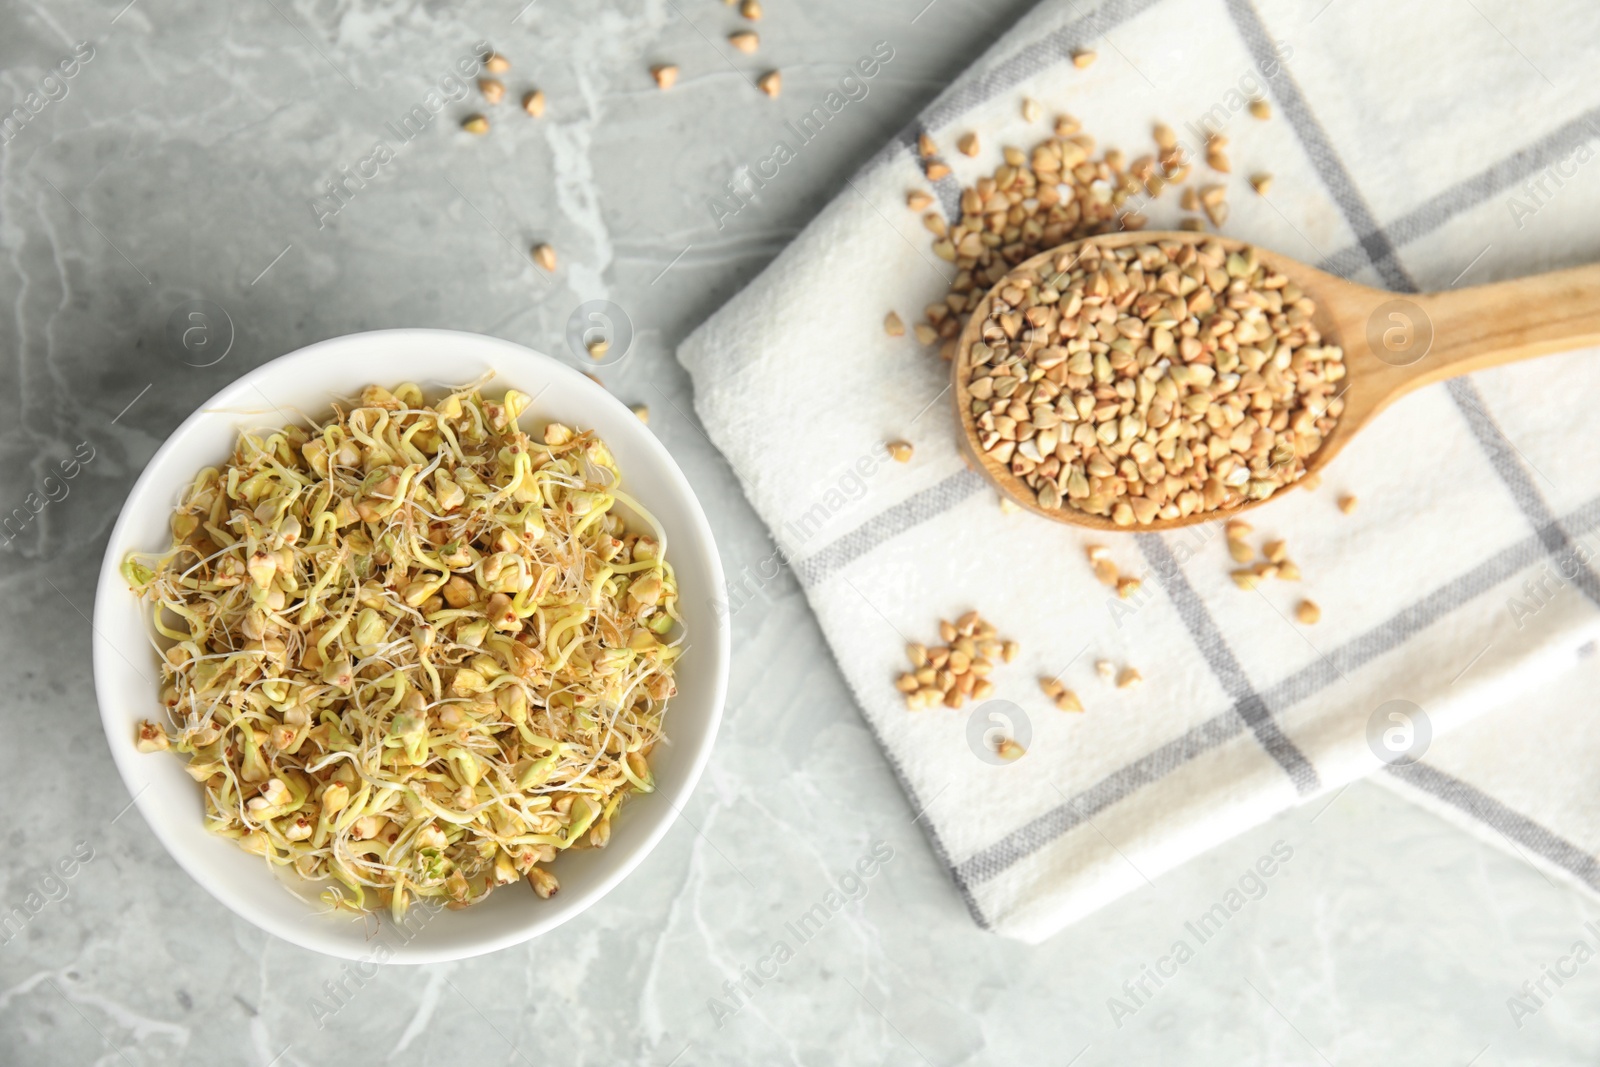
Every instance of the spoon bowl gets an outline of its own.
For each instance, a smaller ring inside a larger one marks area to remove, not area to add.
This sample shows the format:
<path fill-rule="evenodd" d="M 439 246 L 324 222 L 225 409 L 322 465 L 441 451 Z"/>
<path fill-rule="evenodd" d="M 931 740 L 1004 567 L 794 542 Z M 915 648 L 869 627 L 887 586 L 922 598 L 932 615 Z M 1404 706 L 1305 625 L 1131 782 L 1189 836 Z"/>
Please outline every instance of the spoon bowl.
<path fill-rule="evenodd" d="M 1172 242 L 1219 245 L 1231 253 L 1254 247 L 1257 259 L 1301 288 L 1317 307 L 1312 320 L 1325 345 L 1338 345 L 1344 353 L 1343 411 L 1317 451 L 1307 458 L 1302 479 L 1320 471 L 1384 408 L 1413 389 L 1492 366 L 1600 343 L 1600 266 L 1592 265 L 1494 284 L 1428 294 L 1403 294 L 1360 285 L 1243 241 L 1205 233 L 1132 231 L 1086 238 L 1042 252 L 1007 271 L 1046 271 L 1062 254 L 1075 256 L 1088 243 L 1104 249 Z M 1056 521 L 1103 531 L 1150 532 L 1230 518 L 1270 501 L 1295 483 L 1264 499 L 1126 526 L 1070 506 L 1044 508 L 1023 480 L 981 448 L 971 394 L 972 348 L 979 340 L 997 292 L 1008 283 L 1003 278 L 977 303 L 959 339 L 952 365 L 952 391 L 963 432 L 963 447 L 971 463 L 1017 505 Z"/>

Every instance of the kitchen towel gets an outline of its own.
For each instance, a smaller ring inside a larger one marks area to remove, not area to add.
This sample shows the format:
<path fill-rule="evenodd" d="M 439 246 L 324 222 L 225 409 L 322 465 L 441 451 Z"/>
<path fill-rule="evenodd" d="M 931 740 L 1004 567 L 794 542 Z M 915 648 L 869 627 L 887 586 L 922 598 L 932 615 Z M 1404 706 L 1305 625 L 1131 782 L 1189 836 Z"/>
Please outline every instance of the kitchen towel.
<path fill-rule="evenodd" d="M 1467 286 L 1600 259 L 1600 89 L 1569 42 L 1600 39 L 1600 7 L 1572 0 L 1528 8 L 1508 0 L 1479 0 L 1463 7 L 1334 0 L 1318 9 L 1286 0 L 1044 0 L 851 179 L 778 259 L 679 347 L 695 383 L 696 409 L 802 586 L 862 710 L 977 922 L 1005 935 L 1037 941 L 1196 854 L 1298 803 L 1332 804 L 1343 785 L 1370 773 L 1578 886 L 1599 887 L 1600 783 L 1584 771 L 1600 753 L 1589 706 L 1600 669 L 1585 653 L 1600 636 L 1600 419 L 1600 360 L 1582 350 L 1422 389 L 1390 408 L 1327 469 L 1320 489 L 1291 491 L 1251 514 L 1252 542 L 1281 537 L 1305 577 L 1241 591 L 1220 522 L 1168 533 L 1096 535 L 1006 509 L 960 454 L 945 362 L 934 349 L 884 330 L 891 309 L 911 325 L 946 294 L 953 270 L 906 193 L 927 188 L 943 217 L 959 216 L 961 190 L 1001 165 L 1004 145 L 1031 151 L 1061 112 L 1131 158 L 1153 151 L 1151 123 L 1166 122 L 1192 147 L 1214 131 L 1227 136 L 1232 174 L 1199 171 L 1189 183 L 1226 182 L 1231 212 L 1222 231 L 1368 284 L 1405 292 Z M 937 624 L 973 608 L 1021 645 L 1021 655 L 996 669 L 990 701 L 911 713 L 894 687 L 908 642 L 938 642 Z M 1084 555 L 1096 543 L 1144 587 L 1124 601 L 1095 580 Z M 1183 213 L 1175 189 L 1141 207 L 1152 229 L 1175 229 Z M 734 614 L 771 574 L 749 569 L 731 577 L 724 604 Z M 1083 714 L 1056 711 L 1037 683 L 1056 675 L 1083 700 Z M 926 132 L 954 174 L 930 183 L 916 147 Z M 825 124 L 829 105 L 795 85 L 783 101 Z M 1100 661 L 1142 672 L 1143 685 L 1119 690 L 1096 672 Z M 991 745 L 1003 733 L 1024 744 L 1021 759 L 995 761 Z M 888 461 L 884 441 L 913 442 L 910 463 Z M 1321 605 L 1316 626 L 1294 621 L 1301 598 Z M 1268 195 L 1256 195 L 1247 178 L 1272 173 Z M 977 134 L 976 157 L 954 150 L 966 133 Z M 1258 96 L 1273 108 L 1265 121 L 1247 107 Z"/>

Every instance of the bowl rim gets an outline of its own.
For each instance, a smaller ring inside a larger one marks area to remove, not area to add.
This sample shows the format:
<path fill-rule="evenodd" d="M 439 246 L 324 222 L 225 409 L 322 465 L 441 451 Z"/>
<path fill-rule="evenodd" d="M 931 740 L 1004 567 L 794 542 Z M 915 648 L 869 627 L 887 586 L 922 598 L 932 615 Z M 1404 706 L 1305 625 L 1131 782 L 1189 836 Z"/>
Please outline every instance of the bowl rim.
<path fill-rule="evenodd" d="M 97 706 L 112 758 L 135 806 L 170 857 L 208 894 L 249 923 L 299 947 L 347 960 L 372 960 L 371 943 L 361 953 L 313 924 L 290 924 L 233 895 L 178 843 L 171 814 L 146 795 L 149 787 L 137 769 L 144 754 L 116 741 L 126 726 L 123 707 L 110 696 L 109 661 L 122 655 L 105 634 L 111 624 L 112 598 L 105 594 L 127 588 L 119 572 L 132 515 L 148 506 L 142 499 L 154 490 L 155 469 L 171 454 L 181 452 L 195 427 L 285 364 L 337 358 L 340 349 L 364 346 L 385 338 L 432 339 L 443 356 L 471 347 L 503 376 L 493 357 L 497 352 L 542 364 L 551 376 L 568 380 L 590 402 L 612 406 L 636 421 L 628 407 L 591 378 L 558 359 L 515 342 L 485 334 L 447 329 L 402 327 L 350 333 L 313 342 L 247 370 L 219 388 L 180 423 L 149 458 L 122 503 L 97 575 L 92 620 L 92 654 Z M 709 762 L 725 710 L 731 658 L 731 627 L 725 612 L 711 610 L 715 634 L 696 636 L 695 647 L 706 646 L 713 659 L 705 732 L 677 788 L 650 794 L 669 808 L 610 871 L 580 893 L 541 903 L 554 907 L 525 924 L 510 926 L 502 934 L 435 948 L 407 943 L 385 961 L 394 964 L 426 964 L 469 958 L 524 943 L 581 914 L 615 888 L 640 865 L 677 821 Z M 686 476 L 660 439 L 640 423 L 637 444 L 654 455 L 668 476 L 667 492 L 683 498 L 689 531 L 680 541 L 693 543 L 712 584 L 708 599 L 715 604 L 726 580 L 712 528 Z"/>

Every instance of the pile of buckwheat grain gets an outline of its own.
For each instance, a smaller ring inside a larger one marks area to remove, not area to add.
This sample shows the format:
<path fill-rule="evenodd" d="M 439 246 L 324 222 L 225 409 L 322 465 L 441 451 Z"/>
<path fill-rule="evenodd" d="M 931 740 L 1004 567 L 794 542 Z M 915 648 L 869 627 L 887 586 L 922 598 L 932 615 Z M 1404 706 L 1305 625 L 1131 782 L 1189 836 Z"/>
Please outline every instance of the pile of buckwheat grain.
<path fill-rule="evenodd" d="M 982 449 L 1027 485 L 1043 509 L 1073 508 L 1125 527 L 1230 508 L 1268 496 L 1299 479 L 1342 411 L 1343 352 L 1323 343 L 1312 321 L 1316 306 L 1291 280 L 1260 262 L 1253 247 L 1231 253 L 1218 242 L 1190 243 L 1171 240 L 1112 248 L 1090 241 L 1039 269 L 1015 269 L 996 293 L 972 353 L 967 387 Z"/>
<path fill-rule="evenodd" d="M 997 661 L 1009 663 L 1017 657 L 1019 647 L 1015 641 L 1000 638 L 995 627 L 975 611 L 969 611 L 953 623 L 946 620 L 939 622 L 940 636 L 947 644 L 931 648 L 915 642 L 907 646 L 906 653 L 912 670 L 898 676 L 896 686 L 903 693 L 908 710 L 923 710 L 939 702 L 950 708 L 960 708 L 967 698 L 983 701 L 994 693 L 994 685 L 989 677 Z"/>

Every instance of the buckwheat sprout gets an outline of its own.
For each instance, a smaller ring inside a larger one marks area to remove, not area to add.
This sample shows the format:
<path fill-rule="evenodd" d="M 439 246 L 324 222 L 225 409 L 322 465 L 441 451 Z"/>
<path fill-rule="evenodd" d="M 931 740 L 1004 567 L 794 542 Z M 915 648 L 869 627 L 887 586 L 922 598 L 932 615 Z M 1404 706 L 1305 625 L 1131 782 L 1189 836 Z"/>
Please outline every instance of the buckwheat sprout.
<path fill-rule="evenodd" d="M 241 434 L 227 464 L 200 471 L 173 513 L 171 546 L 163 555 L 130 555 L 122 573 L 152 608 L 152 641 L 161 659 L 167 728 L 141 723 L 140 749 L 176 748 L 203 791 L 206 826 L 275 865 L 322 884 L 329 907 L 357 911 L 386 907 L 398 918 L 416 898 L 463 907 L 524 876 L 542 898 L 559 884 L 546 866 L 569 847 L 605 847 L 617 809 L 627 796 L 655 789 L 647 758 L 658 742 L 682 642 L 677 585 L 660 525 L 622 486 L 611 452 L 595 436 L 552 422 L 533 440 L 516 423 L 531 399 L 513 390 L 497 402 L 482 397 L 479 381 L 426 406 L 418 386 L 369 387 L 323 421 Z M 649 533 L 628 532 L 618 504 L 644 523 Z"/>

